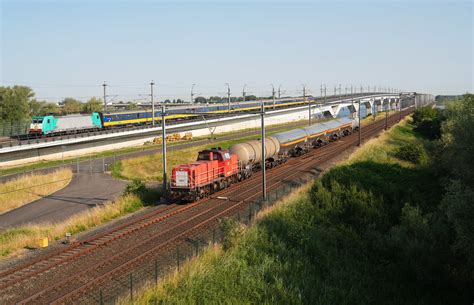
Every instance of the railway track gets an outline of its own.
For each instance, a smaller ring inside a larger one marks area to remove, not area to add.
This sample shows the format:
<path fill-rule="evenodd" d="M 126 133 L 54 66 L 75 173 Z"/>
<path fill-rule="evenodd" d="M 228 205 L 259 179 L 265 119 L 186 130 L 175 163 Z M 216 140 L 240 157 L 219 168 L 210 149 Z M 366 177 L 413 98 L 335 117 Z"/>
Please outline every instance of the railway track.
<path fill-rule="evenodd" d="M 220 218 L 232 215 L 245 209 L 248 203 L 261 197 L 261 172 L 257 172 L 251 178 L 217 193 L 213 196 L 187 205 L 181 206 L 175 204 L 155 209 L 149 213 L 107 231 L 77 242 L 21 266 L 0 272 L 0 303 L 42 304 L 75 302 L 86 293 L 106 283 L 112 278 L 132 270 L 142 263 L 155 257 L 161 252 L 181 242 L 184 237 L 194 236 L 204 229 L 215 225 Z M 354 133 L 342 139 L 317 149 L 299 158 L 293 158 L 283 165 L 267 170 L 267 191 L 276 190 L 284 184 L 297 178 L 303 173 L 336 156 L 343 150 L 356 144 L 358 140 L 358 134 Z M 362 129 L 362 138 L 370 138 L 384 128 L 385 124 L 384 120 L 379 120 Z M 398 121 L 399 113 L 388 117 L 389 126 Z M 229 200 L 223 200 L 216 197 L 225 197 Z M 404 116 L 411 110 L 405 110 Z"/>

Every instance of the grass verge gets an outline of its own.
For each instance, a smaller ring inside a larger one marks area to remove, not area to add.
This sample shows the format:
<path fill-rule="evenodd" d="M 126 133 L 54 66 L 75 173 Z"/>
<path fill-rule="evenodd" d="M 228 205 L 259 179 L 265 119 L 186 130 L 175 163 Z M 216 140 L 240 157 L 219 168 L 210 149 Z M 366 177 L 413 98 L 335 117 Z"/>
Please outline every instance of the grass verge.
<path fill-rule="evenodd" d="M 200 256 L 194 258 L 185 265 L 181 272 L 172 274 L 157 285 L 143 291 L 134 304 L 189 304 L 227 303 L 248 304 L 427 304 L 468 303 L 472 298 L 471 282 L 463 276 L 463 264 L 451 250 L 450 229 L 440 209 L 441 185 L 428 163 L 416 164 L 395 158 L 396 150 L 401 146 L 425 141 L 412 131 L 411 121 L 407 120 L 357 151 L 350 160 L 328 171 L 323 177 L 279 206 L 261 216 L 254 226 L 244 228 L 236 224 L 221 246 L 210 247 Z"/>
<path fill-rule="evenodd" d="M 35 248 L 39 238 L 47 237 L 51 240 L 58 240 L 65 237 L 66 233 L 76 234 L 82 232 L 111 220 L 136 211 L 149 204 L 155 199 L 159 197 L 153 190 L 148 190 L 141 195 L 131 194 L 124 195 L 114 202 L 95 207 L 89 210 L 76 215 L 63 222 L 52 224 L 26 225 L 21 227 L 9 229 L 0 232 L 0 258 L 4 258 L 14 254 L 17 255 L 26 248 Z"/>
<path fill-rule="evenodd" d="M 70 182 L 73 175 L 71 169 L 61 169 L 52 173 L 46 174 L 32 174 L 0 184 L 0 214 L 1 214 L 24 205 L 51 194 L 67 186 Z"/>

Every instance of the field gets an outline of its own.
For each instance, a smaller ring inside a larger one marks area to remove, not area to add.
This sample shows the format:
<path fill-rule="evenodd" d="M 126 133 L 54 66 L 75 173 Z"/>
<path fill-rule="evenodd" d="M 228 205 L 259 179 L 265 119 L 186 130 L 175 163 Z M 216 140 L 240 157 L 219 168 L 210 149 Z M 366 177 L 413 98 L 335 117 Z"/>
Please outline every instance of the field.
<path fill-rule="evenodd" d="M 70 182 L 72 178 L 72 171 L 69 169 L 61 169 L 52 173 L 46 174 L 31 174 L 0 184 L 0 214 L 1 214 L 24 205 L 48 195 L 53 193 L 67 186 Z"/>

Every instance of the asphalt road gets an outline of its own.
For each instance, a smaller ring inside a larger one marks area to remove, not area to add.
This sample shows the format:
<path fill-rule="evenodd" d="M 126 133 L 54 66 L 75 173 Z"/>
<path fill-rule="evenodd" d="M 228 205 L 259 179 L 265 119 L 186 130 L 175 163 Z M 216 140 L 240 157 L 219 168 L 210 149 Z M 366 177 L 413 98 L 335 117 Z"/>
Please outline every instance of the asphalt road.
<path fill-rule="evenodd" d="M 24 225 L 28 223 L 35 224 L 44 223 L 48 222 L 53 223 L 61 222 L 75 214 L 92 208 L 99 204 L 115 199 L 121 195 L 127 183 L 126 182 L 113 179 L 110 175 L 99 173 L 95 173 L 91 175 L 87 174 L 75 175 L 70 183 L 67 187 L 52 194 L 16 209 L 0 215 L 0 229 Z"/>

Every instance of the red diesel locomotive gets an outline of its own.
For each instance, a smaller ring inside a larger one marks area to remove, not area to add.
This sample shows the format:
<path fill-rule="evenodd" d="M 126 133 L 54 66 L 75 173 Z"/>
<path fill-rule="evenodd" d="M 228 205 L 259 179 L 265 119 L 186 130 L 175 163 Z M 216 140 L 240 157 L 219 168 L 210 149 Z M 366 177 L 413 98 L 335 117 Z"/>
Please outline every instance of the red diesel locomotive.
<path fill-rule="evenodd" d="M 175 196 L 179 196 L 186 200 L 196 200 L 204 197 L 212 193 L 217 190 L 222 189 L 239 180 L 239 170 L 238 159 L 236 155 L 230 154 L 228 150 L 223 150 L 219 147 L 199 152 L 197 160 L 192 163 L 179 165 L 172 170 L 171 188 Z"/>

